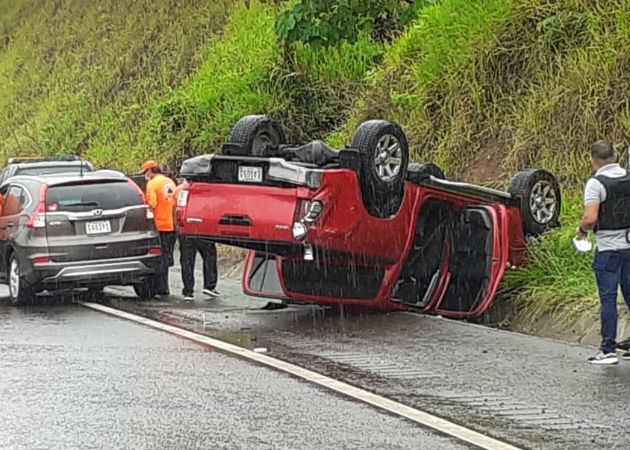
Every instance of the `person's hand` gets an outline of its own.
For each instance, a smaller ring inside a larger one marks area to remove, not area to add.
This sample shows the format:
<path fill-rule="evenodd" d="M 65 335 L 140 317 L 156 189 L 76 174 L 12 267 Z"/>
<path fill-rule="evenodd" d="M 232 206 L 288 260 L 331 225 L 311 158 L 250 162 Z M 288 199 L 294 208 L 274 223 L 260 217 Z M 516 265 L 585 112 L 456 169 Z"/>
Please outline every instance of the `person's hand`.
<path fill-rule="evenodd" d="M 579 238 L 586 238 L 588 235 L 588 233 L 585 233 L 580 224 L 580 226 L 577 227 L 576 232 L 576 236 Z"/>

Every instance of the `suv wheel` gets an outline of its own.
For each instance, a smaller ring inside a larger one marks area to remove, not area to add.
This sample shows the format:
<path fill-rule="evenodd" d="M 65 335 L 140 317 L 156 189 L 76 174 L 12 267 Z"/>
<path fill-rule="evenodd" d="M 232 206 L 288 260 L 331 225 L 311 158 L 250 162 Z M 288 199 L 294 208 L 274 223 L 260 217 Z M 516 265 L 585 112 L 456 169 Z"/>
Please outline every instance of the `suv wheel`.
<path fill-rule="evenodd" d="M 559 226 L 559 218 L 561 207 L 561 196 L 559 184 L 552 174 L 542 169 L 528 169 L 517 173 L 511 181 L 508 190 L 511 195 L 521 199 L 521 212 L 524 234 L 537 236 L 551 228 Z"/>
<path fill-rule="evenodd" d="M 240 156 L 271 156 L 276 149 L 282 144 L 286 144 L 286 138 L 281 125 L 277 122 L 264 115 L 248 115 L 241 118 L 232 129 L 229 139 L 231 143 L 241 144 Z"/>
<path fill-rule="evenodd" d="M 371 120 L 363 123 L 359 126 L 352 140 L 351 147 L 356 148 L 360 153 L 360 168 L 359 175 L 364 205 L 370 214 L 382 218 L 386 218 L 396 214 L 401 206 L 404 195 L 404 186 L 409 158 L 409 149 L 406 137 L 400 126 L 396 123 L 382 120 Z"/>
<path fill-rule="evenodd" d="M 7 277 L 9 286 L 10 302 L 14 305 L 22 305 L 28 301 L 32 300 L 34 293 L 30 285 L 25 281 L 23 276 L 20 275 L 20 268 L 19 263 L 15 255 L 11 255 L 9 262 L 8 275 Z"/>
<path fill-rule="evenodd" d="M 133 286 L 135 292 L 139 299 L 144 301 L 152 299 L 155 295 L 155 289 L 154 284 L 152 278 L 135 284 Z"/>
<path fill-rule="evenodd" d="M 104 285 L 99 284 L 97 285 L 93 285 L 88 287 L 87 296 L 90 301 L 102 301 Z"/>

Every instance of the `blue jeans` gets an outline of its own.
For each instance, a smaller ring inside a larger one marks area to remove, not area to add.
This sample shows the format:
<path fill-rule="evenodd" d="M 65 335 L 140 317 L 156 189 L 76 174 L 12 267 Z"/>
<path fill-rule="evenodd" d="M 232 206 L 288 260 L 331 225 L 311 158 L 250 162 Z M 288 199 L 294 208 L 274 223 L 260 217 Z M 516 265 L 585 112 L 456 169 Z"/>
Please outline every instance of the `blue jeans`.
<path fill-rule="evenodd" d="M 601 348 L 604 353 L 614 353 L 616 348 L 616 343 L 618 319 L 617 303 L 618 293 L 618 286 L 621 286 L 622 293 L 625 301 L 630 310 L 630 250 L 624 250 L 622 251 L 608 251 L 596 253 L 593 264 L 593 268 L 599 292 L 601 307 L 601 329 L 602 341 Z"/>

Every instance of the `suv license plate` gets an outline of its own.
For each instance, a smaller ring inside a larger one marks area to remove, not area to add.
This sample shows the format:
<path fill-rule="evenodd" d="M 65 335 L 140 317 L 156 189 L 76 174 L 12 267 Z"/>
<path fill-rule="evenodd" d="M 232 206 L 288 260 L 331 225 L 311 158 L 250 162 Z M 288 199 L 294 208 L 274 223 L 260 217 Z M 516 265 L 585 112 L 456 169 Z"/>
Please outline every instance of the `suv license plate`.
<path fill-rule="evenodd" d="M 244 166 L 240 166 L 238 172 L 238 181 L 243 182 L 251 182 L 258 183 L 262 182 L 262 168 L 260 167 Z"/>
<path fill-rule="evenodd" d="M 110 221 L 92 221 L 90 222 L 86 222 L 86 234 L 92 234 L 111 233 L 111 225 Z"/>

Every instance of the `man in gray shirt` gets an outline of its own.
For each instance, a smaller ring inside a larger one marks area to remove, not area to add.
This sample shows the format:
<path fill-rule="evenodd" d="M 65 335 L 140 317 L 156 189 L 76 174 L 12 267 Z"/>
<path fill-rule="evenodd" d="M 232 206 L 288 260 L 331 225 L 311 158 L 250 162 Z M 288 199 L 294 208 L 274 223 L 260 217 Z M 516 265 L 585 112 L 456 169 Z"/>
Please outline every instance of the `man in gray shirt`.
<path fill-rule="evenodd" d="M 597 246 L 593 266 L 601 303 L 601 327 L 602 341 L 600 351 L 588 359 L 588 363 L 604 365 L 619 363 L 615 352 L 616 347 L 624 351 L 621 358 L 630 360 L 630 338 L 616 344 L 618 316 L 617 305 L 618 287 L 621 286 L 623 297 L 630 310 L 630 175 L 617 162 L 613 146 L 608 142 L 599 140 L 591 146 L 591 163 L 596 172 L 594 177 L 587 181 L 584 196 L 585 211 L 582 223 L 576 232 L 579 237 L 586 237 L 589 231 L 595 231 Z"/>

